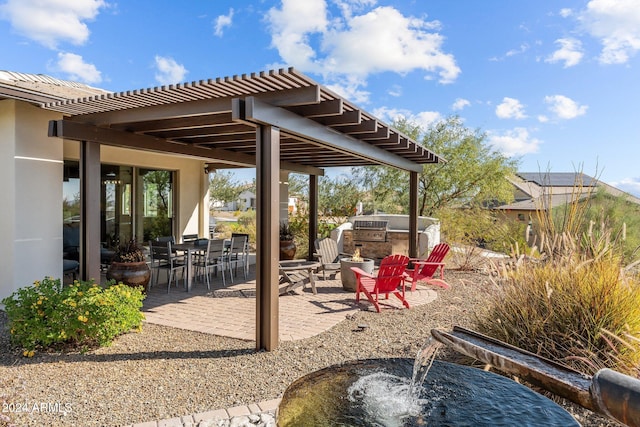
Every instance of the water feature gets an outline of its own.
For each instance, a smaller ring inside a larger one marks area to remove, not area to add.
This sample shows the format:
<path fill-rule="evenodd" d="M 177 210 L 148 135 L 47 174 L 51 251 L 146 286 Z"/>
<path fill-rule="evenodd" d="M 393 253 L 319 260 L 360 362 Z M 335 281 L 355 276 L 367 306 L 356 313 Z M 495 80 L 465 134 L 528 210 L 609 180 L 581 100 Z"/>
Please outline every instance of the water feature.
<path fill-rule="evenodd" d="M 434 360 L 439 344 L 430 341 L 418 354 L 415 360 L 404 358 L 376 359 L 354 361 L 316 371 L 292 383 L 285 392 L 278 410 L 278 426 L 374 426 L 387 427 L 432 426 L 513 426 L 574 426 L 579 425 L 570 414 L 550 400 L 507 378 L 475 368 Z"/>
<path fill-rule="evenodd" d="M 423 409 L 423 404 L 428 403 L 421 398 L 423 384 L 431 367 L 437 351 L 441 344 L 430 339 L 427 344 L 419 350 L 414 361 L 412 374 L 410 378 L 395 375 L 385 372 L 376 372 L 363 376 L 355 381 L 347 390 L 349 401 L 353 404 L 361 406 L 365 415 L 365 419 L 372 422 L 391 427 L 402 426 L 405 419 L 419 418 Z"/>

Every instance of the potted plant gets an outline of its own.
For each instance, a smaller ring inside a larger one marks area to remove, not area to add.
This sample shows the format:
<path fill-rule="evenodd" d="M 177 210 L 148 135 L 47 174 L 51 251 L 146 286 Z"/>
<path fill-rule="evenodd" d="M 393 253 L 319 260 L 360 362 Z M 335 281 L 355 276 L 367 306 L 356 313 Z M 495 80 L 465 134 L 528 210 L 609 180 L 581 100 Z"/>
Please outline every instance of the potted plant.
<path fill-rule="evenodd" d="M 118 283 L 122 282 L 127 285 L 132 287 L 141 286 L 146 294 L 148 290 L 148 286 L 151 276 L 151 272 L 146 260 L 146 256 L 143 250 L 138 244 L 134 238 L 125 243 L 117 246 L 113 257 L 106 274 L 107 279 L 114 280 Z"/>
<path fill-rule="evenodd" d="M 296 247 L 294 239 L 294 235 L 289 225 L 286 221 L 282 221 L 279 228 L 280 244 L 280 260 L 290 260 L 294 259 L 296 251 Z"/>

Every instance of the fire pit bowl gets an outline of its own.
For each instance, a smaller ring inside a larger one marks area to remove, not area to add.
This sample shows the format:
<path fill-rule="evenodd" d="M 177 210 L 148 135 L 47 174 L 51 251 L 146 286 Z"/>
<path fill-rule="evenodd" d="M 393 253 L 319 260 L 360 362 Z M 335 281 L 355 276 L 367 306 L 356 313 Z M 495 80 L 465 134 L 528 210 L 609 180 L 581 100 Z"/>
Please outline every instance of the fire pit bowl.
<path fill-rule="evenodd" d="M 351 258 L 343 258 L 340 260 L 341 268 L 341 279 L 344 291 L 356 292 L 357 284 L 355 274 L 351 269 L 351 267 L 357 267 L 370 274 L 372 274 L 374 269 L 374 259 L 364 258 L 355 261 Z"/>
<path fill-rule="evenodd" d="M 361 360 L 333 366 L 309 374 L 295 381 L 286 389 L 277 412 L 277 423 L 278 427 L 301 426 L 369 426 L 373 425 L 396 426 L 453 426 L 457 425 L 474 426 L 579 426 L 575 419 L 559 405 L 526 387 L 500 375 L 475 368 L 434 360 L 424 382 L 416 393 L 409 395 L 405 385 L 412 377 L 414 360 L 406 358 Z"/>

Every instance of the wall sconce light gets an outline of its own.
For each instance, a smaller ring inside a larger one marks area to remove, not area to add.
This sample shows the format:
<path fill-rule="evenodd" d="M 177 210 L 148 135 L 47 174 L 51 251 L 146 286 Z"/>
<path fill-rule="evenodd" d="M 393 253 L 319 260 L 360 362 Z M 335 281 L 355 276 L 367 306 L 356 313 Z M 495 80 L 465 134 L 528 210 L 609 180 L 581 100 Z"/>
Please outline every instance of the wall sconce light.
<path fill-rule="evenodd" d="M 204 173 L 208 175 L 211 171 L 210 166 L 209 164 L 205 164 L 204 167 Z"/>

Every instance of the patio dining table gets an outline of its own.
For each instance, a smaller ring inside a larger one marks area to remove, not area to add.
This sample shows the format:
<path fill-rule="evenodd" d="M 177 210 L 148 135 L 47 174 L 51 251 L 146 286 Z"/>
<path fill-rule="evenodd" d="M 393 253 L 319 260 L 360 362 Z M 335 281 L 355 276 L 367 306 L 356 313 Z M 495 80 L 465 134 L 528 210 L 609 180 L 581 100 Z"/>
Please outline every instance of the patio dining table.
<path fill-rule="evenodd" d="M 198 239 L 198 240 L 187 242 L 173 244 L 172 249 L 185 252 L 186 254 L 186 292 L 191 292 L 194 273 L 194 255 L 206 251 L 206 245 L 207 239 Z M 225 238 L 225 246 L 227 245 L 227 241 Z"/>

